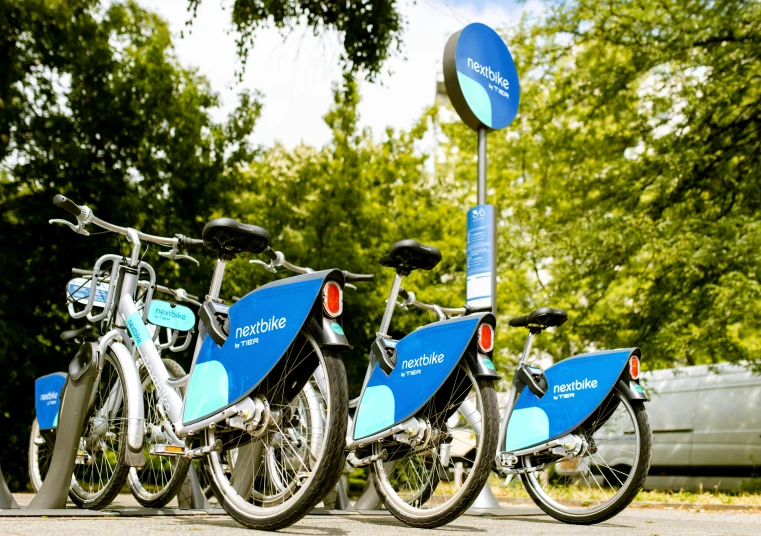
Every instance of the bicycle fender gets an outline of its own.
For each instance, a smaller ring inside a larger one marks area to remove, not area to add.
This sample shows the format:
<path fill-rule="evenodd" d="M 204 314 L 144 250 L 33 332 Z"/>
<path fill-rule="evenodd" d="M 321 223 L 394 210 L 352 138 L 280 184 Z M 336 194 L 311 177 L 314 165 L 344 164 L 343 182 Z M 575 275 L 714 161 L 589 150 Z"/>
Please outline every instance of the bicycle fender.
<path fill-rule="evenodd" d="M 545 370 L 548 387 L 546 394 L 540 399 L 528 389 L 524 389 L 518 397 L 507 428 L 505 450 L 511 452 L 528 448 L 557 438 L 570 433 L 585 421 L 603 402 L 625 374 L 628 380 L 628 365 L 631 355 L 640 353 L 639 348 L 628 348 L 587 353 L 566 359 Z"/>
<path fill-rule="evenodd" d="M 492 360 L 490 355 L 484 354 L 478 347 L 474 337 L 465 355 L 465 358 L 472 373 L 478 378 L 490 380 L 498 380 L 500 377 Z M 469 316 L 480 318 L 483 322 L 491 324 L 495 329 L 496 320 L 493 314 L 489 313 L 476 313 Z"/>
<path fill-rule="evenodd" d="M 183 427 L 220 414 L 223 410 L 245 398 L 262 382 L 282 358 L 315 311 L 322 311 L 322 287 L 329 278 L 343 284 L 343 276 L 339 270 L 326 270 L 283 279 L 266 284 L 249 293 L 229 308 L 230 332 L 220 346 L 207 334 L 193 363 L 182 413 Z"/>
<path fill-rule="evenodd" d="M 127 438 L 128 450 L 135 453 L 139 452 L 142 460 L 142 452 L 144 432 L 144 421 L 145 417 L 142 390 L 142 385 L 137 368 L 130 352 L 122 343 L 116 342 L 111 344 L 110 348 L 120 364 L 127 394 Z"/>
<path fill-rule="evenodd" d="M 413 416 L 432 398 L 454 370 L 474 341 L 477 327 L 482 319 L 478 316 L 471 315 L 432 323 L 419 328 L 396 343 L 397 362 L 390 375 L 383 371 L 379 364 L 374 367 L 362 391 L 353 428 L 353 440 L 363 439 L 383 431 Z"/>
<path fill-rule="evenodd" d="M 624 393 L 629 400 L 649 401 L 649 398 L 638 382 L 633 380 L 628 380 L 623 377 L 617 382 L 617 387 Z"/>
<path fill-rule="evenodd" d="M 312 315 L 308 321 L 307 328 L 319 346 L 332 347 L 340 349 L 351 349 L 352 347 L 349 343 L 340 324 L 336 320 L 338 319 L 332 319 L 322 315 L 321 322 L 316 319 L 316 315 Z"/>

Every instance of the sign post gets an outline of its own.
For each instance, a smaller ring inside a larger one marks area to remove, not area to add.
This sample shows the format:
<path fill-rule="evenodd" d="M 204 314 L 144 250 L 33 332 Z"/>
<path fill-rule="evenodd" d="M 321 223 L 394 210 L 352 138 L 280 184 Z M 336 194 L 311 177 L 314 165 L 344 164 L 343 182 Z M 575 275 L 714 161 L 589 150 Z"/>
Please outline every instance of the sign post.
<path fill-rule="evenodd" d="M 445 86 L 452 105 L 465 124 L 478 133 L 477 205 L 468 212 L 467 273 L 467 304 L 478 307 L 490 307 L 496 313 L 496 216 L 494 207 L 486 203 L 487 136 L 489 132 L 507 127 L 515 119 L 520 99 L 520 88 L 515 64 L 505 43 L 495 31 L 484 24 L 473 23 L 451 36 L 445 47 L 443 64 Z"/>
<path fill-rule="evenodd" d="M 516 116 L 520 99 L 520 88 L 515 64 L 505 43 L 495 31 L 484 24 L 473 23 L 451 36 L 445 47 L 443 63 L 445 87 L 452 105 L 464 123 L 476 132 L 478 137 L 477 205 L 467 212 L 467 265 L 466 270 L 467 304 L 476 307 L 490 308 L 496 314 L 497 301 L 496 286 L 496 207 L 487 203 L 487 133 L 507 127 Z M 487 483 L 468 512 L 473 513 L 486 513 L 497 510 L 500 506 Z"/>

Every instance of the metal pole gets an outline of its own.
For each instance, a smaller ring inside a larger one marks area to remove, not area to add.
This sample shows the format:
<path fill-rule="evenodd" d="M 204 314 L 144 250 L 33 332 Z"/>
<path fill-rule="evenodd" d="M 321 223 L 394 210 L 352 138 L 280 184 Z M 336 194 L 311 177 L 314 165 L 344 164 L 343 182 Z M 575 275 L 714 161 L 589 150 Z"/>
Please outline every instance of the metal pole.
<path fill-rule="evenodd" d="M 478 131 L 478 157 L 477 180 L 477 193 L 478 205 L 486 204 L 487 189 L 486 184 L 487 149 L 487 131 L 485 127 L 481 127 Z"/>

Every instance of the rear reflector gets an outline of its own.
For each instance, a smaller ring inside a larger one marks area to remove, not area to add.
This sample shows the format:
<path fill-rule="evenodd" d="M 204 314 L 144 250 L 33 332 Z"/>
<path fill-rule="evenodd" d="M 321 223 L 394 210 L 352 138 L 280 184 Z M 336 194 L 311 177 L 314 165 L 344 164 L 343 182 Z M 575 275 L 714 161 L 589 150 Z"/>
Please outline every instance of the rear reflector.
<path fill-rule="evenodd" d="M 630 375 L 631 379 L 635 380 L 639 379 L 640 371 L 640 362 L 638 356 L 632 356 L 630 359 Z"/>
<path fill-rule="evenodd" d="M 493 328 L 490 324 L 482 323 L 478 329 L 478 343 L 479 349 L 483 352 L 489 352 L 493 349 L 494 337 L 494 333 Z"/>
<path fill-rule="evenodd" d="M 325 313 L 331 318 L 335 318 L 341 314 L 343 306 L 342 299 L 342 290 L 339 284 L 334 281 L 328 281 L 323 288 L 323 304 Z"/>

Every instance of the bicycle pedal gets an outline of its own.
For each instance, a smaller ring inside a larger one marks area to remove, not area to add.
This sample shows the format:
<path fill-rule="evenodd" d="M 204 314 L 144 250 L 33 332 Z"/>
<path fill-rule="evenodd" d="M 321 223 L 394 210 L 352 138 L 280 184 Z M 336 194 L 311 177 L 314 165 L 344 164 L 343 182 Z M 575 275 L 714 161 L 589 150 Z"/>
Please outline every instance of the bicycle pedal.
<path fill-rule="evenodd" d="M 184 456 L 188 450 L 187 447 L 181 446 L 172 445 L 164 444 L 155 444 L 150 446 L 150 451 L 151 455 L 168 456 Z"/>

